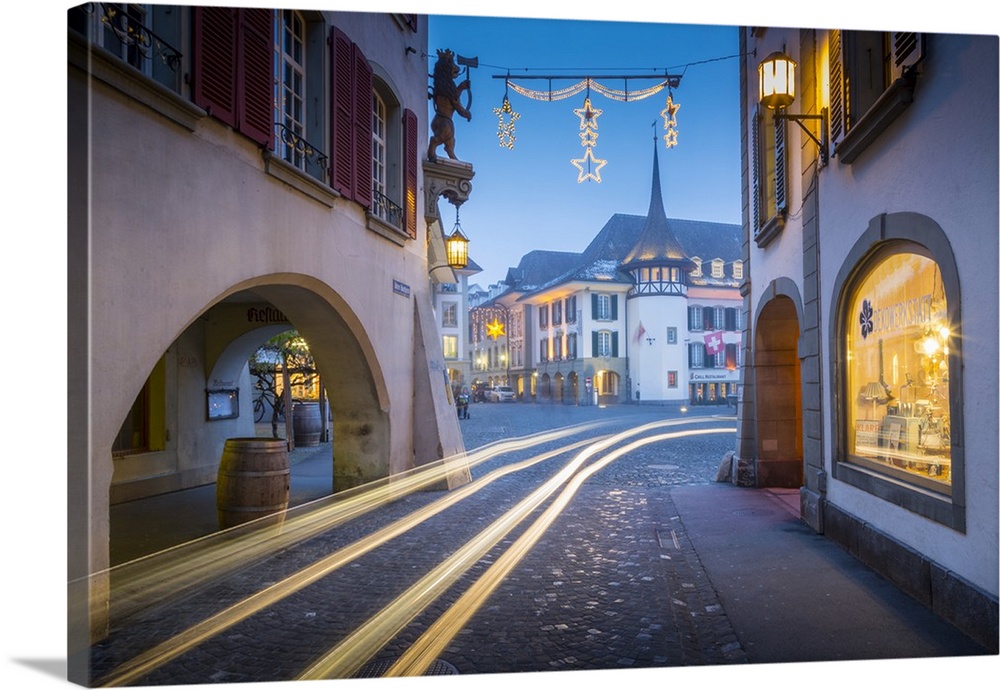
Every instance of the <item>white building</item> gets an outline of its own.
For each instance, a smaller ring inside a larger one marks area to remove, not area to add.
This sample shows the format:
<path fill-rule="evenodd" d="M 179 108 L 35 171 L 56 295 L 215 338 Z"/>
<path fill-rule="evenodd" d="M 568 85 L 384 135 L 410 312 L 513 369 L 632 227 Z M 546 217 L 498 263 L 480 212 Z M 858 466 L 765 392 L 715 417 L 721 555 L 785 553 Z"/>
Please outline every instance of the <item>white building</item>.
<path fill-rule="evenodd" d="M 472 310 L 474 362 L 479 362 L 484 380 L 509 380 L 520 399 L 578 404 L 604 404 L 630 401 L 666 403 L 723 404 L 734 398 L 738 389 L 742 322 L 739 286 L 742 275 L 738 225 L 666 218 L 660 183 L 658 157 L 654 149 L 650 203 L 647 216 L 615 214 L 581 253 L 534 251 L 525 255 L 517 267 L 509 269 L 504 292 L 491 296 Z M 511 322 L 510 334 L 491 339 L 485 326 L 494 320 L 504 323 Z M 505 366 L 509 346 L 510 372 Z"/>
<path fill-rule="evenodd" d="M 429 73 L 426 17 L 416 15 L 93 3 L 69 10 L 70 335 L 73 355 L 70 380 L 70 678 L 87 685 L 86 647 L 108 630 L 110 504 L 214 482 L 226 438 L 254 436 L 247 357 L 269 336 L 293 326 L 306 338 L 326 388 L 333 421 L 332 492 L 398 473 L 464 451 L 454 409 L 449 405 L 439 330 L 434 320 L 428 255 L 443 256 L 438 196 L 460 205 L 470 193 L 471 165 L 427 162 Z M 459 466 L 447 476 L 451 486 L 468 481 L 468 468 Z"/>
<path fill-rule="evenodd" d="M 998 289 L 998 37 L 843 30 L 744 28 L 741 32 L 744 187 L 746 362 L 739 413 L 738 483 L 800 487 L 803 519 L 982 643 L 997 652 L 998 540 L 997 312 Z M 794 97 L 769 92 L 784 82 L 794 87 Z M 798 63 L 793 75 L 783 70 L 785 57 Z"/>

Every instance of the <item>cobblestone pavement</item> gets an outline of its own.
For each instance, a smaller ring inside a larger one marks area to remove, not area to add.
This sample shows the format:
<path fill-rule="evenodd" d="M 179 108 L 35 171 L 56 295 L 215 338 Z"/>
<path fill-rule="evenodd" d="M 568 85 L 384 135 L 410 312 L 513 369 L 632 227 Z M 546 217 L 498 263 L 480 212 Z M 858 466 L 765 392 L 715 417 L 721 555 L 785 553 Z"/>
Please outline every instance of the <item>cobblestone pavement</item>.
<path fill-rule="evenodd" d="M 627 453 L 586 480 L 556 520 L 439 655 L 434 673 L 477 674 L 743 663 L 747 659 L 688 538 L 671 497 L 671 486 L 713 482 L 721 457 L 734 446 L 735 433 L 729 432 L 654 442 Z M 574 453 L 565 453 L 495 481 L 438 516 L 415 525 L 388 545 L 362 554 L 343 567 L 203 641 L 199 645 L 142 676 L 138 685 L 290 680 L 380 610 L 570 461 Z M 114 622 L 111 636 L 92 650 L 96 683 L 134 656 L 247 596 L 437 500 L 448 492 L 427 491 L 407 495 L 357 519 L 221 577 L 183 598 L 149 608 L 126 621 Z M 490 403 L 472 406 L 470 419 L 460 421 L 468 448 L 586 421 L 606 423 L 588 435 L 603 435 L 681 414 L 656 406 L 576 407 Z M 438 598 L 390 637 L 355 675 L 379 676 L 499 558 L 546 506 L 540 506 L 486 553 Z M 555 441 L 472 467 L 474 480 L 486 476 L 495 469 L 566 443 Z M 720 414 L 696 427 L 736 427 L 726 408 L 696 408 L 691 414 Z"/>

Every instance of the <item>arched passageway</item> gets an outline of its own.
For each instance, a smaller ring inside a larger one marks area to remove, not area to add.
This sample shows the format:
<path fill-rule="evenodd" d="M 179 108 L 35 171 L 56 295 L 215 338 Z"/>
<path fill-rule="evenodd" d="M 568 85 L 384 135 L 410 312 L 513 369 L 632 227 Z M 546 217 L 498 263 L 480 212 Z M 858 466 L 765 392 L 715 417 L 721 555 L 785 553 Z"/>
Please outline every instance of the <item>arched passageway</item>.
<path fill-rule="evenodd" d="M 754 356 L 757 427 L 757 485 L 761 487 L 800 487 L 803 480 L 803 429 L 801 371 L 798 350 L 800 327 L 794 303 L 789 297 L 779 295 L 765 305 L 760 312 L 755 329 Z"/>

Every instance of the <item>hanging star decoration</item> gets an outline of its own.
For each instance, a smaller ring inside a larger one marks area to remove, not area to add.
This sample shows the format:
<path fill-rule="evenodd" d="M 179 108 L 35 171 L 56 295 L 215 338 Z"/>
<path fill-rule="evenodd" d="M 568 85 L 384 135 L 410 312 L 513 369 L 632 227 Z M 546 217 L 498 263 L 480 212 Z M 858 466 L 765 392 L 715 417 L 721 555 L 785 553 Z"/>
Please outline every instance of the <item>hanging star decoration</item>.
<path fill-rule="evenodd" d="M 486 324 L 487 332 L 487 336 L 492 338 L 495 340 L 504 335 L 504 326 L 496 317 L 492 322 Z"/>
<path fill-rule="evenodd" d="M 511 150 L 514 148 L 515 136 L 515 123 L 521 115 L 513 110 L 507 94 L 505 93 L 501 107 L 492 109 L 494 113 L 498 118 L 498 129 L 497 133 L 500 146 Z M 504 121 L 505 117 L 510 117 L 507 122 Z"/>
<path fill-rule="evenodd" d="M 598 130 L 597 118 L 602 114 L 602 110 L 593 108 L 588 94 L 585 99 L 583 108 L 574 109 L 574 113 L 580 118 L 580 131 L 581 144 L 585 149 L 584 157 L 577 159 L 571 159 L 571 164 L 578 168 L 578 184 L 590 179 L 600 183 L 601 181 L 600 170 L 607 164 L 606 160 L 596 158 L 593 153 L 593 149 L 597 144 Z"/>
<path fill-rule="evenodd" d="M 677 138 L 678 134 L 676 128 L 677 123 L 676 114 L 681 105 L 673 103 L 672 94 L 668 94 L 666 106 L 660 113 L 664 120 L 664 128 L 667 132 L 664 138 L 666 148 L 670 148 L 677 145 Z"/>

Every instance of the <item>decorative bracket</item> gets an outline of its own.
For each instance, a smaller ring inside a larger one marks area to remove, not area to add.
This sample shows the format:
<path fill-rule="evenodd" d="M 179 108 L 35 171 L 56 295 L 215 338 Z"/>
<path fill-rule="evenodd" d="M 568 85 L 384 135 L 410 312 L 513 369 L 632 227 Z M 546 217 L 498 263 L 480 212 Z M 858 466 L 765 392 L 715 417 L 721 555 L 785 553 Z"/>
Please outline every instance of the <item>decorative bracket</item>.
<path fill-rule="evenodd" d="M 471 163 L 446 159 L 439 159 L 435 161 L 424 160 L 423 164 L 425 201 L 425 221 L 429 224 L 441 220 L 438 209 L 438 197 L 444 197 L 457 208 L 469 198 L 472 190 L 471 181 L 475 174 Z"/>

